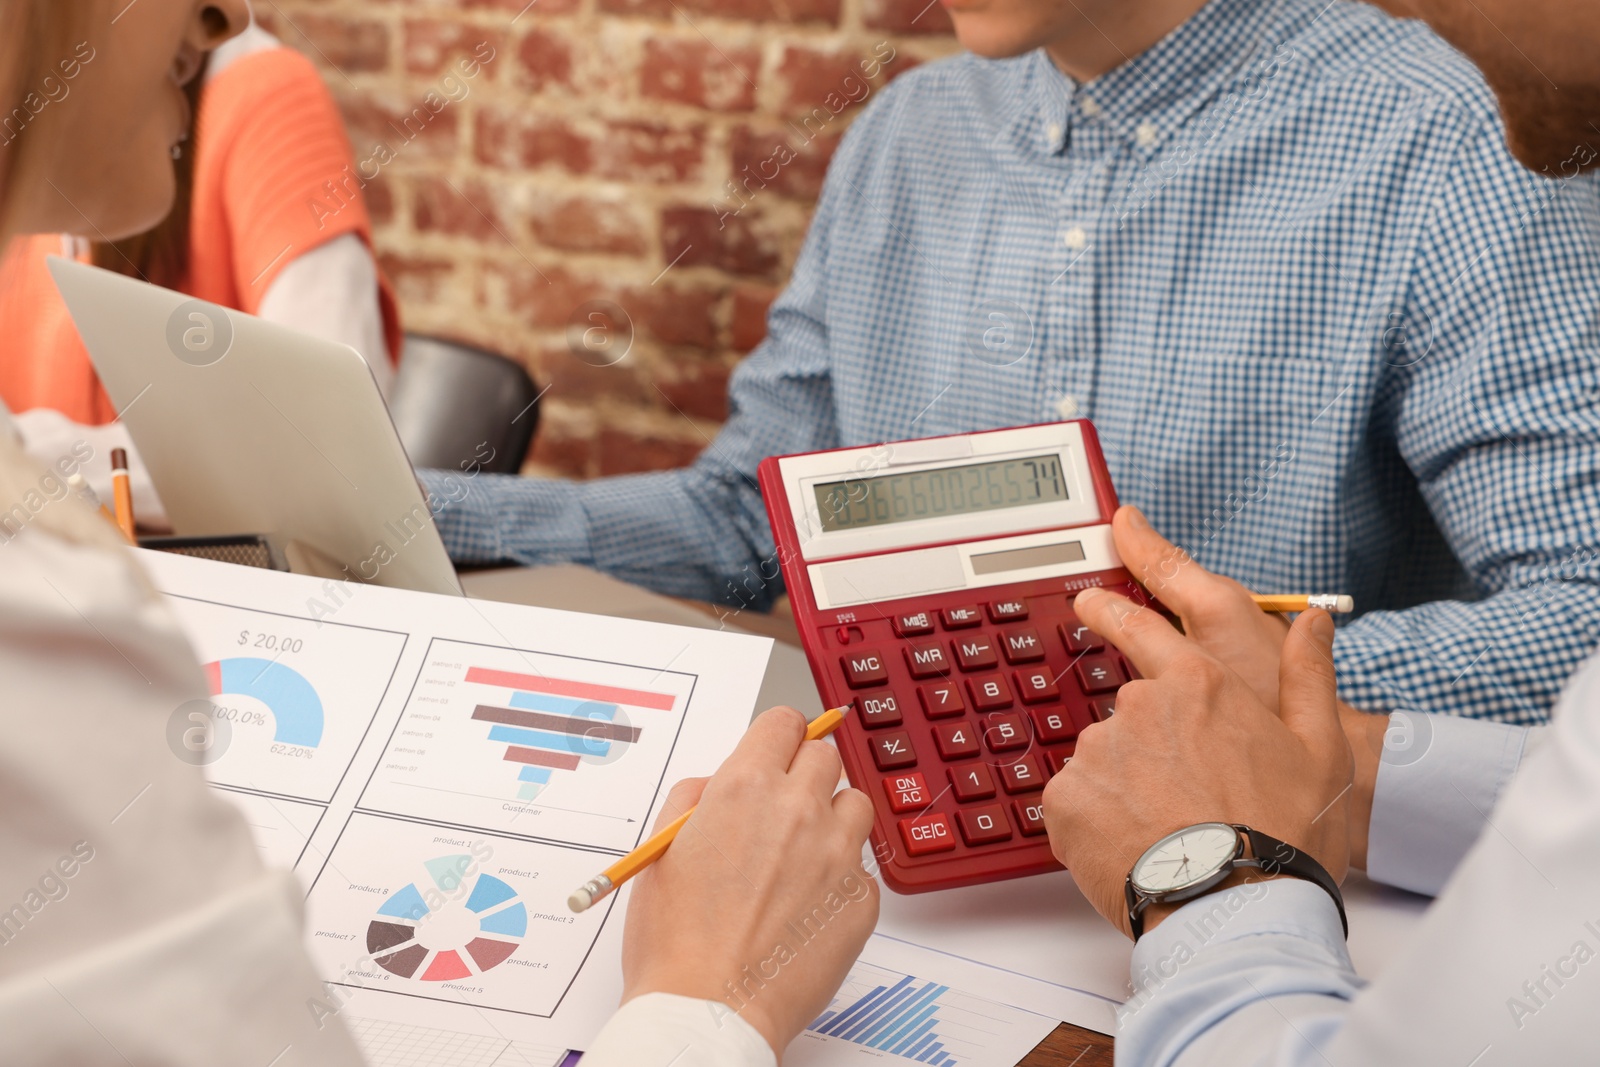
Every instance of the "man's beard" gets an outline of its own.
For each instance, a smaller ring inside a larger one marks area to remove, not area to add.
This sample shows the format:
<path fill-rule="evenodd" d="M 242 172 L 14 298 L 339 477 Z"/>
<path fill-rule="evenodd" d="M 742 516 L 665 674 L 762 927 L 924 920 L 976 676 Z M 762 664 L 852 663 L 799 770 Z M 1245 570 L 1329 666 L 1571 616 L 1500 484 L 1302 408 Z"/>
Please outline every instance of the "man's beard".
<path fill-rule="evenodd" d="M 1536 172 L 1551 178 L 1568 177 L 1600 165 L 1600 87 L 1586 85 L 1557 88 L 1542 78 L 1530 79 L 1523 69 L 1514 80 L 1490 77 L 1508 127 L 1508 147 L 1518 160 Z"/>

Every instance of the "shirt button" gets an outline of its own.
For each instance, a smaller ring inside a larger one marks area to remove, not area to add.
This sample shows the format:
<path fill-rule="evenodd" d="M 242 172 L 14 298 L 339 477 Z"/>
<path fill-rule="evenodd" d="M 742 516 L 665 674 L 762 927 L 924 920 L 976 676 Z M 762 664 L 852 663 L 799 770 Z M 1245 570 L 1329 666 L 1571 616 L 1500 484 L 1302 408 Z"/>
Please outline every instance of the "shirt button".
<path fill-rule="evenodd" d="M 1091 97 L 1087 96 L 1083 96 L 1080 101 L 1079 108 L 1082 114 L 1091 118 L 1097 116 L 1101 113 L 1102 109 L 1098 103 Z"/>
<path fill-rule="evenodd" d="M 1136 143 L 1141 147 L 1149 147 L 1155 144 L 1158 139 L 1159 131 L 1152 123 L 1146 121 L 1139 124 L 1135 131 Z"/>
<path fill-rule="evenodd" d="M 1080 250 L 1086 247 L 1088 240 L 1087 232 L 1080 226 L 1074 226 L 1063 233 L 1063 240 L 1067 247 L 1074 250 Z"/>
<path fill-rule="evenodd" d="M 1056 402 L 1056 412 L 1062 420 L 1069 420 L 1075 418 L 1079 412 L 1079 404 L 1076 397 L 1070 394 L 1062 397 Z"/>
<path fill-rule="evenodd" d="M 1047 136 L 1052 145 L 1059 144 L 1063 135 L 1063 128 L 1060 124 L 1052 122 L 1047 126 L 1046 130 Z"/>

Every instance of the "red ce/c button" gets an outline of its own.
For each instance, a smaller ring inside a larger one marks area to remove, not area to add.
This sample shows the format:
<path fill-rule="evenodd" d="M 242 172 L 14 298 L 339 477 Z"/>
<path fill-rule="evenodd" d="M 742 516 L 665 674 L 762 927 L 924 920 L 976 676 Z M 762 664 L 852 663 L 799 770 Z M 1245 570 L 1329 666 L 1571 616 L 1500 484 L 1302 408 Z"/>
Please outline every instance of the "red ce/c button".
<path fill-rule="evenodd" d="M 954 836 L 946 816 L 940 812 L 899 821 L 899 830 L 909 855 L 918 856 L 954 849 L 955 844 Z"/>

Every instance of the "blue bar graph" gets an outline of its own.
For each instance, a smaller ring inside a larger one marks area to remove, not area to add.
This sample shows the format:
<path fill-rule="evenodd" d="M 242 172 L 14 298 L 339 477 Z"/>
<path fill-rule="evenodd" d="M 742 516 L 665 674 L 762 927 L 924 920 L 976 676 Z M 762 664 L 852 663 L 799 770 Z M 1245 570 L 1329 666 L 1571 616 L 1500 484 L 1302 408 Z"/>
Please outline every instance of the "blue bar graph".
<path fill-rule="evenodd" d="M 583 718 L 610 721 L 614 719 L 617 709 L 616 705 L 596 701 L 519 691 L 512 694 L 509 700 L 509 706 L 520 709 L 546 712 Z"/>
<path fill-rule="evenodd" d="M 500 725 L 492 728 L 489 733 L 489 740 L 521 746 L 582 755 L 603 756 L 609 752 L 610 742 L 583 736 Z"/>
<path fill-rule="evenodd" d="M 549 783 L 551 772 L 550 768 L 531 766 L 525 766 L 520 771 L 518 777 L 520 781 L 542 784 Z"/>
<path fill-rule="evenodd" d="M 837 1003 L 815 1020 L 809 1028 L 813 1032 L 843 1040 L 937 1067 L 956 1067 L 958 1061 L 945 1051 L 938 1030 L 940 1023 L 938 1012 L 940 998 L 950 989 L 946 986 L 905 976 L 892 985 L 878 985 L 851 1003 Z"/>

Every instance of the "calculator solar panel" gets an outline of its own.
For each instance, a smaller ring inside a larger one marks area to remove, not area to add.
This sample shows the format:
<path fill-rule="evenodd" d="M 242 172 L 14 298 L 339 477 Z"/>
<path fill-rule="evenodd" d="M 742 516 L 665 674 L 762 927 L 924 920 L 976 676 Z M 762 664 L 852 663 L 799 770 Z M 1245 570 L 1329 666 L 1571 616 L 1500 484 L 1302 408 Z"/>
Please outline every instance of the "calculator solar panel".
<path fill-rule="evenodd" d="M 854 711 L 835 735 L 847 775 L 875 804 L 873 839 L 885 884 L 902 893 L 961 886 L 1059 869 L 1049 847 L 1042 811 L 1042 789 L 1070 758 L 1080 731 L 1114 714 L 1117 689 L 1135 675 L 1120 654 L 1079 622 L 1070 606 L 1077 590 L 1099 585 L 1147 602 L 1111 547 L 1109 524 L 1117 502 L 1091 424 L 1079 421 L 769 459 L 761 465 L 760 478 L 802 640 L 825 706 L 850 706 Z"/>

